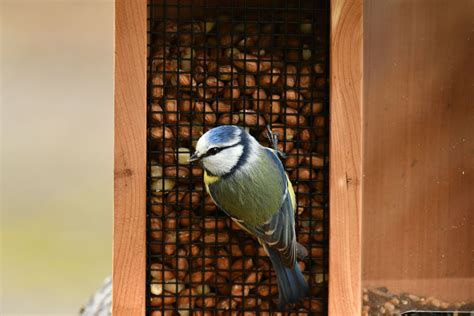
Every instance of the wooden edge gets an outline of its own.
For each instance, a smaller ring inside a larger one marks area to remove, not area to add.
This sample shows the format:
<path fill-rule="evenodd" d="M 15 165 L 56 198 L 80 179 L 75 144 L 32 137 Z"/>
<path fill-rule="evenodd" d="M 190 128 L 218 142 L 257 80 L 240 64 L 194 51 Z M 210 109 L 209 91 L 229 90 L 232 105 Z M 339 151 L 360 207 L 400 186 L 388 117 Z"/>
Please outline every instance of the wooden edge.
<path fill-rule="evenodd" d="M 361 201 L 362 191 L 362 115 L 363 27 L 362 0 L 331 0 L 331 13 L 330 80 L 331 84 L 330 97 L 330 126 L 331 130 L 330 143 L 330 243 L 329 266 L 329 315 L 334 316 L 361 315 Z"/>
<path fill-rule="evenodd" d="M 145 315 L 146 259 L 146 107 L 146 41 L 147 5 L 146 0 L 117 0 L 115 6 L 115 140 L 114 183 L 114 240 L 113 275 L 113 315 Z"/>

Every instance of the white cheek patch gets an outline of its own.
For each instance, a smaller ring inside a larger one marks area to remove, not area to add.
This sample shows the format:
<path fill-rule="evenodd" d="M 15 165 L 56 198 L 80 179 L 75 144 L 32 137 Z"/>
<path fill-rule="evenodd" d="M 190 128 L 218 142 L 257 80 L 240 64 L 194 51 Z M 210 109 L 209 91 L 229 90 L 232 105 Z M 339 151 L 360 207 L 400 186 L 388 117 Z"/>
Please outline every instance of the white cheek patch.
<path fill-rule="evenodd" d="M 203 158 L 202 162 L 204 167 L 208 170 L 213 174 L 218 176 L 223 175 L 231 171 L 233 167 L 235 167 L 243 153 L 243 145 L 236 145 L 238 146 L 228 148 L 221 151 L 215 155 L 210 156 Z"/>

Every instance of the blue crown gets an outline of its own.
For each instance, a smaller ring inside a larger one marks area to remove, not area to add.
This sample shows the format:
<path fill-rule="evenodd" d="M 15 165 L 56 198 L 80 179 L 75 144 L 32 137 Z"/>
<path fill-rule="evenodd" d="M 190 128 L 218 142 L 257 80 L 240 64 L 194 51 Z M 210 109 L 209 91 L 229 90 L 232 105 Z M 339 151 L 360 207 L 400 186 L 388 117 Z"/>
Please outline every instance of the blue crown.
<path fill-rule="evenodd" d="M 230 141 L 236 137 L 237 136 L 240 129 L 239 127 L 232 125 L 224 125 L 215 128 L 209 131 L 208 140 L 211 143 L 226 143 Z"/>

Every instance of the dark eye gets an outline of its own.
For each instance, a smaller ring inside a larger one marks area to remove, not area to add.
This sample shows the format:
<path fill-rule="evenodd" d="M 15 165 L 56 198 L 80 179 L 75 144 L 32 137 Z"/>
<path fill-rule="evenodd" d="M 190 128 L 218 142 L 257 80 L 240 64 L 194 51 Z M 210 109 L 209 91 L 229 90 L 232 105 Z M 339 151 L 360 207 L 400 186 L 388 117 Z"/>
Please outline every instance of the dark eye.
<path fill-rule="evenodd" d="M 208 155 L 213 155 L 217 154 L 220 150 L 219 148 L 215 147 L 211 148 L 208 150 Z"/>

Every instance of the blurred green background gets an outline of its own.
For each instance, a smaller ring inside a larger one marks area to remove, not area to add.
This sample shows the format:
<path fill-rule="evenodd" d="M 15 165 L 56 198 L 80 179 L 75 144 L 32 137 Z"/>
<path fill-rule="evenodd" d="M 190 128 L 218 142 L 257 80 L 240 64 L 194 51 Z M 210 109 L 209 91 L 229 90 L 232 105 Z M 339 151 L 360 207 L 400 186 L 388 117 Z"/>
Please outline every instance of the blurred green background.
<path fill-rule="evenodd" d="M 1 276 L 1 315 L 76 315 L 80 307 L 100 285 L 105 277 L 111 273 L 113 192 L 113 56 L 114 34 L 114 2 L 96 0 L 82 1 L 0 0 L 1 46 L 0 82 L 1 108 Z"/>

